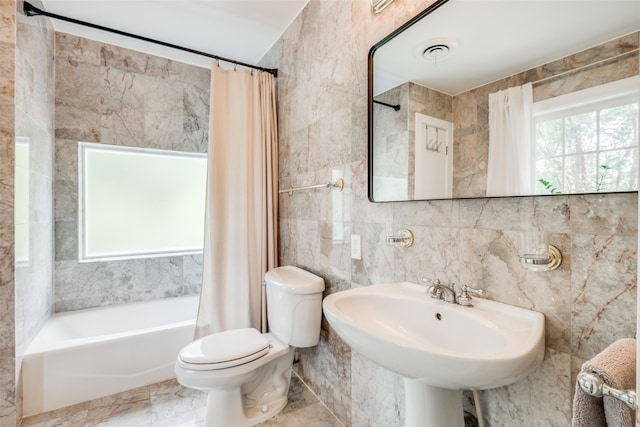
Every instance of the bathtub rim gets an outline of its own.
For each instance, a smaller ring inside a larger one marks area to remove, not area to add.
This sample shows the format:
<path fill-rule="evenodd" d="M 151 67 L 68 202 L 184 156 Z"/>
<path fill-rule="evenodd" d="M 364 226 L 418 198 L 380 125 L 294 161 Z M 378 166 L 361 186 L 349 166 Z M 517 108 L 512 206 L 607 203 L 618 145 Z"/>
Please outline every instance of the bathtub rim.
<path fill-rule="evenodd" d="M 144 301 L 138 301 L 105 306 L 94 307 L 78 310 L 56 313 L 52 314 L 23 353 L 23 358 L 27 358 L 44 354 L 42 353 L 58 352 L 111 340 L 145 334 L 158 331 L 166 330 L 172 328 L 195 325 L 197 317 L 198 307 L 195 303 L 195 313 L 193 318 L 166 323 L 158 324 L 152 326 L 125 331 L 121 331 L 92 336 L 86 336 L 75 338 L 64 338 L 42 342 L 41 335 L 49 322 L 66 317 L 78 316 L 103 310 L 113 311 L 126 305 L 129 310 L 133 306 L 137 306 L 141 307 L 145 306 L 158 305 L 158 303 L 163 302 L 168 304 L 172 301 L 179 300 L 194 300 L 198 299 L 199 295 L 189 295 L 183 296 L 166 298 Z"/>

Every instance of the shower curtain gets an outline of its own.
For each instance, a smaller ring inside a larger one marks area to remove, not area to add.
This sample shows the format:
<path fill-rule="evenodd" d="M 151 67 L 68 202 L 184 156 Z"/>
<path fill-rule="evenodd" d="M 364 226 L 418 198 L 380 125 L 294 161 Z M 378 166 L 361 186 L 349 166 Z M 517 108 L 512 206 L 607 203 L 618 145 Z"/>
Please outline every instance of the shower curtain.
<path fill-rule="evenodd" d="M 230 329 L 252 327 L 264 332 L 266 328 L 265 297 L 263 283 L 265 273 L 276 266 L 278 253 L 277 246 L 277 135 L 274 78 L 270 73 L 241 70 L 224 70 L 214 63 L 212 68 L 208 162 L 208 174 L 202 285 L 196 328 L 196 338 Z"/>
<path fill-rule="evenodd" d="M 514 87 L 489 94 L 489 150 L 487 172 L 487 196 L 529 195 L 533 193 L 533 145 L 531 133 L 532 108 L 533 102 L 532 85 L 529 83 L 522 86 Z"/>

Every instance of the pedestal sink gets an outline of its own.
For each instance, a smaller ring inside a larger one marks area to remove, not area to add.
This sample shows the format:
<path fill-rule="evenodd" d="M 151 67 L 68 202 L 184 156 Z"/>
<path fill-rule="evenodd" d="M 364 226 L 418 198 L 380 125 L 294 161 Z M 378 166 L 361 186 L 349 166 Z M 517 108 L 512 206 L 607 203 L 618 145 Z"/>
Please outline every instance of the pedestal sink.
<path fill-rule="evenodd" d="M 426 294 L 427 287 L 408 282 L 368 286 L 335 293 L 326 297 L 323 302 L 323 311 L 333 329 L 351 348 L 378 365 L 405 378 L 406 427 L 455 427 L 464 425 L 461 390 L 466 389 L 482 390 L 510 384 L 527 375 L 538 367 L 544 357 L 544 316 L 540 313 L 480 298 L 473 298 L 473 307 L 465 307 L 435 299 Z"/>

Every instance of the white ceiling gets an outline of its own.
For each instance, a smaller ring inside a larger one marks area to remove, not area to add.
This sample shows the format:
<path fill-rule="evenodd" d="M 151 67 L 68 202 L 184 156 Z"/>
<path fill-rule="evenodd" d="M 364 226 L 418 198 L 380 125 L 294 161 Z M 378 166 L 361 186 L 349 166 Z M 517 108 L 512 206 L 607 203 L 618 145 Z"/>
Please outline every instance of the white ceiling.
<path fill-rule="evenodd" d="M 640 29 L 640 0 L 451 0 L 381 47 L 374 55 L 375 73 L 375 93 L 379 94 L 407 81 L 412 81 L 451 95 L 455 95 L 514 74 L 524 71 L 594 46 Z M 431 40 L 436 40 L 449 37 L 457 42 L 457 46 L 445 57 L 436 62 L 422 58 L 421 53 Z"/>
<path fill-rule="evenodd" d="M 411 42 L 395 39 L 384 46 L 376 53 L 376 94 L 405 81 L 410 80 L 450 94 L 456 94 L 597 44 L 640 28 L 640 0 L 451 0 L 403 34 L 402 38 L 411 37 Z M 257 64 L 310 0 L 43 0 L 45 10 L 57 14 L 248 63 Z M 58 20 L 51 19 L 56 30 L 209 68 L 211 62 L 209 58 Z M 435 64 L 416 58 L 416 52 L 426 41 L 450 36 L 458 41 L 458 45 L 449 56 Z M 385 61 L 393 65 L 384 77 Z M 402 75 L 397 75 L 398 68 L 404 71 Z M 428 68 L 428 78 L 423 77 Z"/>
<path fill-rule="evenodd" d="M 49 12 L 161 41 L 255 65 L 269 50 L 303 9 L 309 0 L 109 0 L 43 0 L 44 9 Z M 208 57 L 197 55 L 70 23 L 52 18 L 55 30 L 209 68 L 212 60 Z"/>

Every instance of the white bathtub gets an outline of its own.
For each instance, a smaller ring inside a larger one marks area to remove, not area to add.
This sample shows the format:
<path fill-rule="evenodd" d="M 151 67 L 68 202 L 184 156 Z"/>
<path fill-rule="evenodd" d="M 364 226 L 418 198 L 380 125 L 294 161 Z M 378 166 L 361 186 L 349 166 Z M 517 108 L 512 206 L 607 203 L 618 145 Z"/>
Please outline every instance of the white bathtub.
<path fill-rule="evenodd" d="M 22 363 L 23 415 L 28 416 L 165 380 L 174 377 L 174 362 L 181 348 L 193 340 L 198 301 L 198 296 L 191 296 L 134 303 L 55 314 L 49 319 L 27 350 Z"/>

